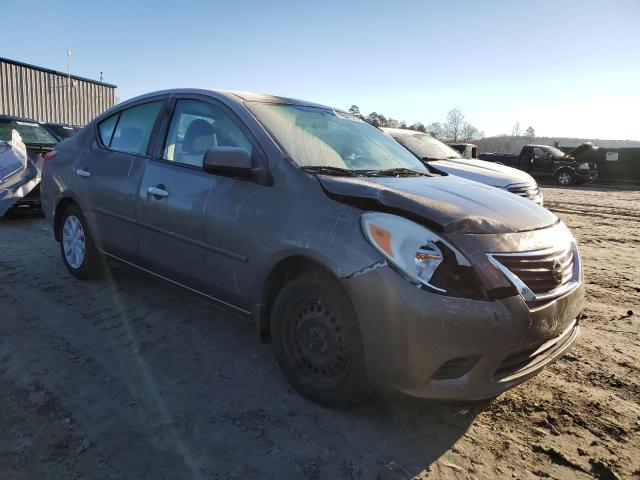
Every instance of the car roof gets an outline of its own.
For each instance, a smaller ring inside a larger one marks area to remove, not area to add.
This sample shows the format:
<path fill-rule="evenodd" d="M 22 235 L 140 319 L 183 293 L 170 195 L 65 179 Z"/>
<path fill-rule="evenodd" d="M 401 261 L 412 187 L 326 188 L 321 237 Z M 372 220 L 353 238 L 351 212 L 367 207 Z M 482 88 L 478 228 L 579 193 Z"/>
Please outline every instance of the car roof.
<path fill-rule="evenodd" d="M 40 123 L 32 119 L 24 117 L 19 117 L 17 116 L 0 114 L 0 121 L 8 122 L 11 121 L 20 121 L 34 123 Z"/>
<path fill-rule="evenodd" d="M 429 136 L 427 133 L 415 130 L 399 128 L 382 127 L 379 129 L 386 133 L 400 135 L 416 134 L 420 134 Z"/>
<path fill-rule="evenodd" d="M 177 88 L 151 92 L 135 97 L 117 105 L 116 109 L 124 105 L 150 97 L 162 95 L 181 94 L 195 94 L 206 95 L 214 97 L 224 97 L 228 99 L 239 103 L 248 102 L 252 102 L 276 104 L 283 104 L 312 107 L 335 110 L 339 110 L 328 106 L 312 102 L 285 97 L 271 95 L 248 91 L 213 89 Z"/>

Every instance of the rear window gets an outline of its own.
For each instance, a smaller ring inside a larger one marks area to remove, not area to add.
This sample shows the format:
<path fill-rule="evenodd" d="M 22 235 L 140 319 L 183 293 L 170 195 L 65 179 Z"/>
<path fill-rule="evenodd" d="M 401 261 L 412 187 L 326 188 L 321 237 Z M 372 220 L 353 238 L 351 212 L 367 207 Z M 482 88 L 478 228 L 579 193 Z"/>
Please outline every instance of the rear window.
<path fill-rule="evenodd" d="M 10 141 L 12 137 L 12 130 L 16 129 L 25 144 L 36 145 L 42 145 L 51 146 L 58 143 L 58 139 L 50 132 L 40 124 L 33 122 L 17 120 L 1 121 L 0 119 L 0 141 Z"/>
<path fill-rule="evenodd" d="M 105 146 L 110 146 L 111 140 L 116 123 L 119 116 L 120 115 L 116 114 L 103 121 L 99 125 L 99 130 L 100 136 L 102 141 Z"/>
<path fill-rule="evenodd" d="M 144 155 L 146 153 L 150 137 L 159 112 L 164 101 L 159 101 L 141 105 L 122 111 L 119 115 L 115 115 L 102 122 L 99 127 L 100 133 L 104 144 L 112 149 L 128 153 Z M 115 130 L 111 124 L 111 121 L 115 126 Z"/>

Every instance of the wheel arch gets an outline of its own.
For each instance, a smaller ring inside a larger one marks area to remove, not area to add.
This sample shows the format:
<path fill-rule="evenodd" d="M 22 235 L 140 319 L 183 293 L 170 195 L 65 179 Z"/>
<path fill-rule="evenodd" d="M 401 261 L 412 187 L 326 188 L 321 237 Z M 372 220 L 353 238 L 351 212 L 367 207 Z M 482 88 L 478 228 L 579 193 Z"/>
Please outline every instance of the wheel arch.
<path fill-rule="evenodd" d="M 255 318 L 258 329 L 258 333 L 261 341 L 265 343 L 270 342 L 270 325 L 272 308 L 276 298 L 281 289 L 291 280 L 304 272 L 315 271 L 321 271 L 330 275 L 340 284 L 338 275 L 324 262 L 309 255 L 297 253 L 282 258 L 276 261 L 269 270 L 262 284 L 259 300 L 254 311 Z"/>
<path fill-rule="evenodd" d="M 560 172 L 565 170 L 570 172 L 573 174 L 577 173 L 576 172 L 575 168 L 572 167 L 567 165 L 563 165 L 558 167 L 554 170 L 552 175 L 555 177 Z"/>
<path fill-rule="evenodd" d="M 60 241 L 61 220 L 63 212 L 71 205 L 78 205 L 78 203 L 73 197 L 69 196 L 65 196 L 60 199 L 57 204 L 54 211 L 53 222 L 54 237 L 56 241 Z"/>

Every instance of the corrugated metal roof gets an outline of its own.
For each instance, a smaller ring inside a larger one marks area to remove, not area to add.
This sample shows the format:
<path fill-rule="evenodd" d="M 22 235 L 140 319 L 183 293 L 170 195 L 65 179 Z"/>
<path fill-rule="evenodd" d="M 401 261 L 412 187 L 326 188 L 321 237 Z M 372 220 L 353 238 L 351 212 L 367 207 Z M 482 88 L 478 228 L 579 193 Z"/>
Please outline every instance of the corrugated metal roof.
<path fill-rule="evenodd" d="M 0 57 L 0 62 L 4 62 L 28 68 L 51 74 L 58 75 L 65 77 L 69 76 L 67 73 L 62 72 L 26 63 L 2 57 Z M 103 82 L 87 78 L 74 75 L 70 75 L 72 79 L 90 83 L 110 88 L 117 88 L 117 85 Z"/>

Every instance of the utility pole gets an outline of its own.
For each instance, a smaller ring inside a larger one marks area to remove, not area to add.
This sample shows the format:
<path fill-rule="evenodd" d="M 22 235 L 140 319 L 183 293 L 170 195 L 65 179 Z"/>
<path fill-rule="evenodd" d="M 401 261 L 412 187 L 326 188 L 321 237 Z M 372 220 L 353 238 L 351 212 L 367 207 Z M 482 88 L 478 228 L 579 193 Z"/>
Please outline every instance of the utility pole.
<path fill-rule="evenodd" d="M 70 48 L 67 48 L 68 71 L 67 94 L 67 116 L 66 123 L 71 125 L 71 76 L 70 72 L 71 58 L 72 53 Z"/>

